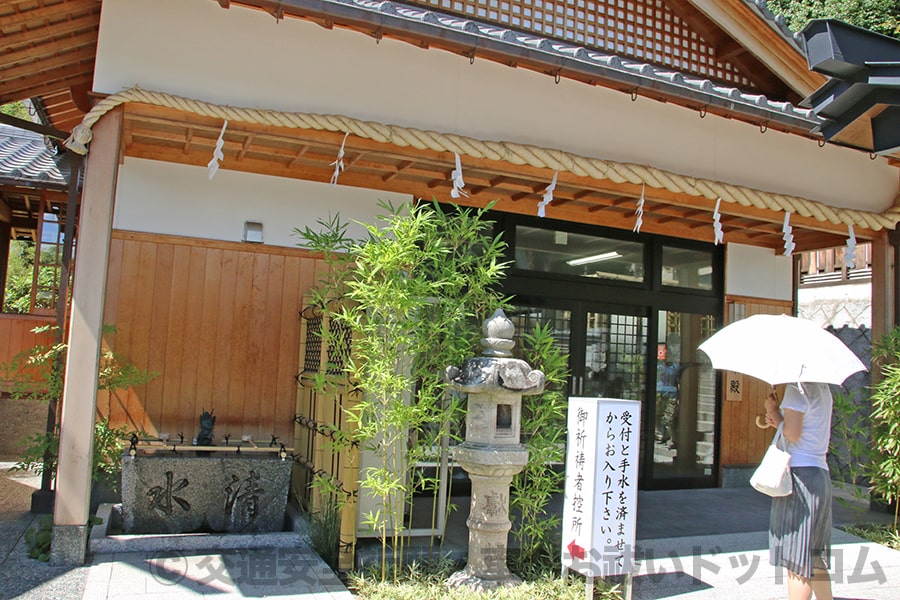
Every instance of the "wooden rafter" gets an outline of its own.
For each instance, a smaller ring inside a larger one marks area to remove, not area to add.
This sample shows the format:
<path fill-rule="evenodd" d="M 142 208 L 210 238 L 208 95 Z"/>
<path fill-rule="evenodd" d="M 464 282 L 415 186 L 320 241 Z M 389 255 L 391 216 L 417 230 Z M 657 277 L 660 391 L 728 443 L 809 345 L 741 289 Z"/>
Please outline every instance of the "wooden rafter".
<path fill-rule="evenodd" d="M 46 113 L 55 127 L 69 131 L 78 123 L 89 108 L 86 93 L 92 84 L 101 4 L 100 0 L 49 0 L 33 1 L 14 0 L 0 4 L 0 79 L 3 83 L 0 93 L 0 103 L 40 97 L 45 103 Z"/>
<path fill-rule="evenodd" d="M 333 173 L 333 162 L 343 141 L 345 145 L 345 169 L 340 175 L 338 184 L 408 194 L 414 197 L 450 201 L 450 174 L 454 167 L 453 153 L 405 148 L 351 136 L 344 141 L 343 133 L 290 129 L 230 122 L 224 137 L 224 160 L 220 168 L 328 183 Z M 125 155 L 202 166 L 208 163 L 221 128 L 221 120 L 148 105 L 128 104 L 125 111 Z M 552 203 L 547 208 L 547 217 L 628 229 L 634 225 L 634 211 L 643 186 L 623 184 L 560 172 Z M 536 206 L 554 173 L 546 169 L 515 165 L 501 161 L 467 158 L 464 165 L 467 197 L 454 202 L 479 207 L 495 201 L 498 209 L 520 214 L 536 214 Z M 706 198 L 646 188 L 643 231 L 712 242 L 712 218 L 715 202 Z M 779 249 L 783 243 L 780 230 L 784 213 L 723 202 L 720 209 L 726 240 Z M 846 236 L 846 227 L 793 215 L 792 222 L 797 250 L 842 245 Z M 876 232 L 856 229 L 859 240 L 871 239 Z"/>

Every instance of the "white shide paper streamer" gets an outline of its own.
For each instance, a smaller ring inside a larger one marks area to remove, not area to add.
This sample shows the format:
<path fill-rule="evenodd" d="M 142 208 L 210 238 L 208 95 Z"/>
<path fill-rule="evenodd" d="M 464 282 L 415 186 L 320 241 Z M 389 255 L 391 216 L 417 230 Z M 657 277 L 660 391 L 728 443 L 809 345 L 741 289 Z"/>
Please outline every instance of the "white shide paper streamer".
<path fill-rule="evenodd" d="M 633 231 L 639 233 L 642 226 L 643 218 L 642 219 L 645 199 L 645 186 L 646 185 L 642 184 L 642 191 L 641 196 L 637 204 L 635 213 L 636 217 L 636 221 L 634 226 Z"/>
<path fill-rule="evenodd" d="M 453 183 L 453 188 L 450 193 L 452 198 L 458 198 L 461 196 L 468 197 L 468 193 L 463 190 L 465 183 L 464 181 L 460 157 L 458 153 L 454 153 L 456 168 L 452 171 L 451 176 Z"/>
<path fill-rule="evenodd" d="M 721 216 L 719 211 L 721 202 L 721 198 L 718 198 L 715 207 L 713 217 L 714 239 L 714 244 L 717 245 L 723 242 L 724 235 L 722 226 L 720 220 Z"/>
<path fill-rule="evenodd" d="M 551 182 L 547 187 L 543 195 L 543 199 L 537 205 L 538 212 L 537 213 L 539 217 L 545 217 L 546 212 L 545 207 L 551 203 L 553 199 L 553 194 L 557 183 L 558 171 L 555 171 Z"/>
<path fill-rule="evenodd" d="M 343 160 L 345 152 L 345 145 L 349 132 L 346 132 L 340 148 L 338 152 L 336 160 L 329 165 L 334 167 L 334 171 L 330 180 L 331 185 L 336 185 L 340 174 L 345 169 Z"/>
<path fill-rule="evenodd" d="M 223 145 L 224 147 L 224 135 L 229 121 L 225 120 L 217 140 L 214 150 L 212 159 L 208 162 L 208 178 L 211 182 L 219 168 L 220 162 L 224 160 Z"/>
<path fill-rule="evenodd" d="M 853 225 L 849 223 L 848 227 L 849 237 L 846 241 L 846 245 L 844 257 L 847 270 L 855 268 L 855 254 L 857 243 L 854 230 Z"/>
<path fill-rule="evenodd" d="M 795 243 L 793 242 L 792 227 L 789 223 L 791 213 L 787 212 L 786 211 L 782 229 L 783 232 L 784 248 L 783 256 L 791 256 L 795 247 Z"/>

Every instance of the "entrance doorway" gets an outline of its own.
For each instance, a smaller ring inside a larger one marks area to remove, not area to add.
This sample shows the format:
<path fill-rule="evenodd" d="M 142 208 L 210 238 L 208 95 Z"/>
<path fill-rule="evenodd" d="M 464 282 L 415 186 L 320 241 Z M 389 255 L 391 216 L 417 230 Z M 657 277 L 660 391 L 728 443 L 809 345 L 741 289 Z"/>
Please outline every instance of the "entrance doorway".
<path fill-rule="evenodd" d="M 558 347 L 569 356 L 569 397 L 603 397 L 642 401 L 641 460 L 639 474 L 641 489 L 669 489 L 717 486 L 717 377 L 706 357 L 697 348 L 720 321 L 722 304 L 721 251 L 713 245 L 589 228 L 507 216 L 504 230 L 510 243 L 512 268 L 505 289 L 514 299 L 514 307 L 509 313 L 520 337 L 539 324 L 551 327 Z"/>

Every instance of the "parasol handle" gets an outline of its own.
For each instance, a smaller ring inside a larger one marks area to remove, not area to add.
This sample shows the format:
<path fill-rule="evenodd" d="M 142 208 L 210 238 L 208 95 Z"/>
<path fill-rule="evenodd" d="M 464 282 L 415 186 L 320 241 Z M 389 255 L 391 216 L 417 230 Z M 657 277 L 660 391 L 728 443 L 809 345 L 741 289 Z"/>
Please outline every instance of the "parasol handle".
<path fill-rule="evenodd" d="M 771 427 L 767 420 L 767 416 L 768 408 L 767 408 L 766 412 L 757 415 L 755 421 L 757 426 L 761 429 L 765 429 Z M 774 384 L 771 391 L 766 399 L 767 402 L 770 398 L 777 403 L 777 399 L 776 390 Z"/>

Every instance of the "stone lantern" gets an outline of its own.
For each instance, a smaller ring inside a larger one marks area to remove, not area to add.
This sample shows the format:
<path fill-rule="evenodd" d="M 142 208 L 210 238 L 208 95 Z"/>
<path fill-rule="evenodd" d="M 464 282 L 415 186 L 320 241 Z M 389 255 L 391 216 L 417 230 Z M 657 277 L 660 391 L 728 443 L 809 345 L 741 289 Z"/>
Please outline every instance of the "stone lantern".
<path fill-rule="evenodd" d="M 512 358 L 514 325 L 499 308 L 483 325 L 483 355 L 465 361 L 461 369 L 452 366 L 445 369 L 450 388 L 467 394 L 466 440 L 455 449 L 454 458 L 468 474 L 471 481 L 471 506 L 467 524 L 469 531 L 467 567 L 449 577 L 448 586 L 486 590 L 519 583 L 520 579 L 510 572 L 506 564 L 508 533 L 511 527 L 509 516 L 509 491 L 512 477 L 526 465 L 529 453 L 520 442 L 521 396 L 528 394 L 537 394 L 543 391 L 545 378 L 543 372 L 533 369 L 524 361 Z"/>

